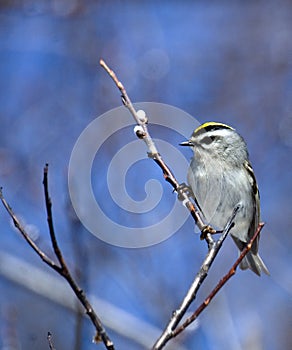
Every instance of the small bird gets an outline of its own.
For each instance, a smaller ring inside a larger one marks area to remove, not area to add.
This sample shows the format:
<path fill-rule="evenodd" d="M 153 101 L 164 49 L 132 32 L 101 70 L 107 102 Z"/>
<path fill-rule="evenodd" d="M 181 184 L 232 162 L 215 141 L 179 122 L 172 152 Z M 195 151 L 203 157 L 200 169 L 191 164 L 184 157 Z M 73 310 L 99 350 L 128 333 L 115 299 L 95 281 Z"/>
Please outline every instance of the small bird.
<path fill-rule="evenodd" d="M 247 147 L 243 138 L 231 127 L 225 124 L 214 122 L 207 122 L 196 128 L 188 142 L 183 142 L 179 145 L 186 146 L 190 146 L 194 152 L 188 172 L 188 183 L 193 193 L 194 198 L 203 216 L 206 223 L 218 230 L 222 230 L 227 223 L 235 208 L 239 205 L 239 209 L 234 220 L 235 225 L 230 232 L 233 239 L 240 252 L 244 249 L 247 243 L 253 236 L 257 228 L 260 221 L 260 200 L 259 193 L 254 172 L 250 163 Z M 241 262 L 240 267 L 244 270 L 248 268 L 258 275 L 260 275 L 262 271 L 269 275 L 269 271 L 258 254 L 259 240 L 259 235 L 254 242 L 251 249 Z"/>

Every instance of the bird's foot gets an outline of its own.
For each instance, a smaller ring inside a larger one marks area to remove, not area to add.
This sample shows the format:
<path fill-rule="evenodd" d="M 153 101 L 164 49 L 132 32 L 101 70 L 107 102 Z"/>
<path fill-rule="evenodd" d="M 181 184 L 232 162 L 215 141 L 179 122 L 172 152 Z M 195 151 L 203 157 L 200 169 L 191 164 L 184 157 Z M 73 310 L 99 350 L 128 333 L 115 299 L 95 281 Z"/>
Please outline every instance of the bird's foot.
<path fill-rule="evenodd" d="M 190 187 L 184 183 L 183 183 L 181 184 L 180 184 L 176 191 L 177 191 L 178 195 L 178 200 L 182 201 L 186 200 L 185 199 L 183 195 L 183 193 L 186 193 L 189 198 L 193 198 L 193 196 L 194 196 L 192 191 Z"/>

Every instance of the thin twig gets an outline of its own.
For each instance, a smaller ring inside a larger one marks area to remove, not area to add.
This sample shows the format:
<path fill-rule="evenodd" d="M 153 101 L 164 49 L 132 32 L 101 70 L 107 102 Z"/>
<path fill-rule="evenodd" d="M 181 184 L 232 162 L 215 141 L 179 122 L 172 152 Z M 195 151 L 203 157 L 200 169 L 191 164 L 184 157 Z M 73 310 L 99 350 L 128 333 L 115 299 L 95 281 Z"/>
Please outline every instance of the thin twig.
<path fill-rule="evenodd" d="M 147 127 L 148 120 L 145 114 L 141 111 L 136 111 L 123 85 L 119 80 L 113 70 L 109 68 L 105 61 L 101 59 L 100 64 L 110 76 L 120 91 L 122 97 L 122 101 L 125 106 L 130 112 L 134 118 L 137 124 L 138 128 L 136 128 L 136 136 L 141 139 L 143 139 L 149 149 L 148 156 L 153 159 L 156 163 L 161 169 L 165 180 L 170 183 L 174 190 L 177 192 L 180 199 L 190 212 L 197 225 L 201 232 L 208 231 L 215 234 L 215 230 L 205 225 L 201 217 L 199 210 L 195 207 L 184 187 L 180 185 L 171 171 L 169 167 L 168 167 L 159 153 L 151 137 Z"/>
<path fill-rule="evenodd" d="M 193 322 L 197 319 L 197 318 L 202 312 L 210 303 L 215 296 L 219 291 L 236 272 L 237 268 L 243 259 L 250 250 L 254 242 L 260 233 L 265 223 L 260 223 L 258 226 L 256 231 L 254 235 L 246 246 L 242 251 L 239 257 L 233 265 L 228 272 L 218 283 L 211 293 L 206 297 L 204 301 L 191 316 L 186 319 L 183 324 L 175 329 L 172 333 L 172 339 L 179 334 Z"/>
<path fill-rule="evenodd" d="M 2 192 L 2 188 L 0 188 L 0 198 L 2 202 L 3 205 L 7 211 L 13 221 L 15 227 L 16 227 L 23 237 L 31 247 L 44 262 L 53 269 L 55 270 L 59 273 L 61 273 L 61 268 L 42 251 L 35 243 L 31 238 L 24 228 L 20 222 L 20 221 L 11 208 L 5 199 Z"/>
<path fill-rule="evenodd" d="M 47 222 L 48 224 L 51 241 L 55 254 L 60 264 L 63 269 L 65 268 L 66 270 L 66 265 L 64 260 L 60 249 L 57 242 L 55 233 L 54 229 L 52 213 L 52 203 L 49 195 L 48 184 L 48 164 L 46 164 L 44 168 L 43 175 L 43 183 L 45 200 L 47 216 Z"/>
<path fill-rule="evenodd" d="M 0 198 L 3 204 L 13 221 L 16 228 L 17 228 L 24 238 L 32 248 L 45 263 L 60 274 L 66 280 L 84 308 L 96 330 L 96 334 L 94 338 L 94 342 L 103 342 L 107 350 L 114 350 L 114 345 L 107 334 L 101 322 L 87 298 L 85 294 L 75 281 L 70 272 L 66 264 L 61 251 L 58 245 L 54 229 L 52 213 L 52 205 L 48 188 L 48 165 L 46 164 L 44 171 L 43 183 L 44 189 L 48 224 L 51 241 L 56 256 L 60 264 L 60 267 L 44 253 L 35 243 L 30 237 L 9 205 L 3 196 L 1 187 L 0 192 Z"/>
<path fill-rule="evenodd" d="M 50 350 L 56 350 L 53 344 L 52 338 L 52 334 L 49 332 L 48 331 L 47 338 L 49 345 Z"/>
<path fill-rule="evenodd" d="M 157 350 L 162 349 L 169 340 L 173 337 L 173 333 L 176 328 L 188 309 L 191 304 L 195 299 L 198 291 L 203 282 L 207 276 L 210 268 L 212 265 L 221 247 L 229 232 L 233 226 L 233 221 L 240 207 L 236 207 L 233 213 L 224 229 L 222 234 L 216 242 L 212 241 L 209 245 L 209 249 L 207 254 L 201 266 L 199 271 L 196 276 L 191 285 L 178 309 L 173 312 L 170 320 L 163 332 L 155 343 L 152 349 Z"/>

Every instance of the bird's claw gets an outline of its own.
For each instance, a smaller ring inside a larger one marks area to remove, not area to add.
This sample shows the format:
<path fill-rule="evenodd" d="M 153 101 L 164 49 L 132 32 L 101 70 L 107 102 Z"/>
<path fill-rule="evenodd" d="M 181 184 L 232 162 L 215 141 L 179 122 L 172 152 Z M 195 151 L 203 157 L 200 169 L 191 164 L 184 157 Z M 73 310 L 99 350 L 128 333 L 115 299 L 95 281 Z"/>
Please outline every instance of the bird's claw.
<path fill-rule="evenodd" d="M 207 234 L 212 234 L 212 235 L 217 233 L 221 233 L 219 232 L 214 229 L 209 225 L 205 225 L 201 231 L 200 239 L 202 240 L 206 239 Z"/>
<path fill-rule="evenodd" d="M 183 201 L 184 201 L 185 198 L 183 197 L 183 193 L 186 193 L 189 198 L 192 197 L 193 197 L 193 193 L 190 187 L 184 183 L 183 183 L 181 184 L 180 184 L 178 188 L 177 187 L 176 191 L 178 194 L 178 200 Z"/>

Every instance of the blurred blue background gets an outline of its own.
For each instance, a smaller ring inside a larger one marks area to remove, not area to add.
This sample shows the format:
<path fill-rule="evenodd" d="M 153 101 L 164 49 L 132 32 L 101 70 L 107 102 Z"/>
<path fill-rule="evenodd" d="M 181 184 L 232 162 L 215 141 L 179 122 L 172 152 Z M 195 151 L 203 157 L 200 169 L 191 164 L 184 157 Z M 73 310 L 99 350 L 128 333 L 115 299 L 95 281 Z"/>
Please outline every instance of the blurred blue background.
<path fill-rule="evenodd" d="M 46 162 L 50 163 L 49 178 L 56 232 L 68 264 L 85 290 L 96 304 L 117 349 L 149 349 L 186 292 L 206 252 L 206 247 L 195 232 L 191 218 L 171 239 L 151 247 L 134 250 L 114 247 L 101 241 L 85 230 L 75 216 L 70 204 L 67 183 L 67 170 L 71 152 L 80 133 L 94 118 L 120 105 L 119 92 L 99 65 L 102 56 L 120 77 L 133 101 L 150 101 L 171 104 L 188 112 L 201 122 L 211 120 L 220 121 L 234 126 L 246 139 L 261 192 L 262 220 L 266 222 L 261 238 L 260 252 L 272 275 L 259 278 L 249 271 L 237 273 L 200 317 L 194 328 L 185 332 L 169 345 L 168 349 L 247 349 L 258 350 L 291 349 L 292 304 L 291 257 L 291 221 L 292 76 L 292 1 L 243 1 L 127 2 L 66 0 L 0 1 L 0 182 L 6 198 L 40 247 L 52 257 L 47 230 L 42 184 L 42 169 Z M 44 265 L 15 230 L 3 207 L 0 211 L 1 234 L 0 257 L 0 348 L 5 349 L 48 349 L 46 337 L 48 330 L 52 333 L 56 349 L 103 349 L 91 342 L 94 332 L 90 323 L 79 312 L 71 292 L 57 275 Z M 92 179 L 96 184 L 96 196 L 116 220 L 126 225 L 128 214 L 113 204 L 106 188 L 106 170 L 104 166 L 121 147 L 134 139 L 132 129 L 123 130 L 106 143 L 96 159 Z M 153 162 L 144 160 L 131 170 L 128 191 L 138 200 L 144 199 L 144 182 L 153 177 L 160 181 L 164 190 L 163 200 L 148 220 L 164 215 L 175 196 Z M 227 239 L 191 310 L 198 305 L 236 259 L 237 252 L 232 241 Z M 153 134 L 176 146 L 182 139 L 168 130 L 156 131 L 154 127 Z M 136 215 L 137 224 L 145 224 L 143 217 Z M 191 151 L 183 149 L 185 156 L 190 159 Z M 176 173 L 175 164 L 171 164 L 172 170 Z"/>

